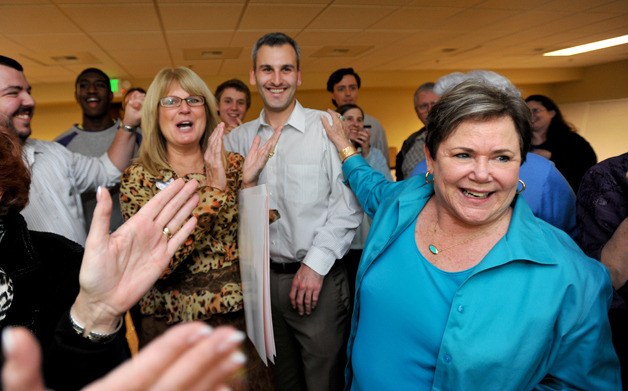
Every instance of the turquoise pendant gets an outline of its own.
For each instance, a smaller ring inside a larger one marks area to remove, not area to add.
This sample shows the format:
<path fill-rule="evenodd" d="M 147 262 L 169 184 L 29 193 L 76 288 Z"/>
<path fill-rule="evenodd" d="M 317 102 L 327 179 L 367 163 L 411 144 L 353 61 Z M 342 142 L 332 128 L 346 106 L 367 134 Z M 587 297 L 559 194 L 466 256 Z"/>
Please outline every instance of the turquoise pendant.
<path fill-rule="evenodd" d="M 429 248 L 430 252 L 435 255 L 439 254 L 438 253 L 438 249 L 434 245 L 430 244 L 428 248 Z"/>

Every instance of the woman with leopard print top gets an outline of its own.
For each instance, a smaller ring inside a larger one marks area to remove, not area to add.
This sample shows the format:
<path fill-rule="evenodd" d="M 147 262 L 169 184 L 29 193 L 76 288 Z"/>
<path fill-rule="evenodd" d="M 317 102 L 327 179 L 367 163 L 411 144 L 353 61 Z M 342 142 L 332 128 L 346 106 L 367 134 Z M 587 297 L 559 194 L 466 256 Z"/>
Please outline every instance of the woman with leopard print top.
<path fill-rule="evenodd" d="M 156 194 L 178 178 L 198 181 L 199 204 L 194 212 L 198 222 L 193 232 L 175 254 L 162 276 L 141 300 L 139 304 L 140 315 L 136 317 L 140 348 L 177 322 L 202 320 L 212 325 L 229 324 L 244 330 L 243 298 L 238 260 L 237 239 L 238 206 L 237 193 L 239 189 L 254 186 L 279 137 L 279 130 L 264 146 L 257 140 L 246 159 L 238 154 L 224 151 L 222 141 L 225 129 L 224 123 L 219 124 L 214 96 L 199 76 L 188 68 L 166 68 L 158 73 L 147 92 L 142 115 L 143 142 L 137 162 L 126 169 L 121 178 L 121 207 L 124 218 L 128 219 Z M 249 378 L 260 377 L 260 373 L 266 373 L 253 348 L 249 357 Z"/>

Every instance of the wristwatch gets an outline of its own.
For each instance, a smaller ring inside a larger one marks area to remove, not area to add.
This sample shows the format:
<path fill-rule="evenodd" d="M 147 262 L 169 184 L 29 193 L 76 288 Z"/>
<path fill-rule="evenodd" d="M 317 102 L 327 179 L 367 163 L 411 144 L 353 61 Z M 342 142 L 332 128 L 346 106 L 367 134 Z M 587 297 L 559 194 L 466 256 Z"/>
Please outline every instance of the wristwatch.
<path fill-rule="evenodd" d="M 120 127 L 127 131 L 131 133 L 135 133 L 138 126 L 132 126 L 121 123 L 120 122 Z"/>

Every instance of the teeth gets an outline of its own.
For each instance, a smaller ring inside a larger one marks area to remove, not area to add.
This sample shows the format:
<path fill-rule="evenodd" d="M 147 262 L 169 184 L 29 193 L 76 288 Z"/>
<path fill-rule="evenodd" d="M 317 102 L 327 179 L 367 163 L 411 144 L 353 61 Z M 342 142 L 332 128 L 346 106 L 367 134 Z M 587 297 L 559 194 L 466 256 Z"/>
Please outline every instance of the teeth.
<path fill-rule="evenodd" d="M 488 197 L 489 193 L 474 193 L 467 190 L 463 190 L 463 192 L 466 196 L 470 196 L 470 197 L 483 199 Z"/>
<path fill-rule="evenodd" d="M 191 122 L 183 122 L 178 124 L 177 123 L 177 127 L 191 127 Z"/>
<path fill-rule="evenodd" d="M 271 89 L 269 90 L 273 93 L 280 93 L 284 91 L 283 89 Z"/>
<path fill-rule="evenodd" d="M 89 98 L 88 97 L 87 102 L 96 102 L 99 100 L 96 98 Z"/>

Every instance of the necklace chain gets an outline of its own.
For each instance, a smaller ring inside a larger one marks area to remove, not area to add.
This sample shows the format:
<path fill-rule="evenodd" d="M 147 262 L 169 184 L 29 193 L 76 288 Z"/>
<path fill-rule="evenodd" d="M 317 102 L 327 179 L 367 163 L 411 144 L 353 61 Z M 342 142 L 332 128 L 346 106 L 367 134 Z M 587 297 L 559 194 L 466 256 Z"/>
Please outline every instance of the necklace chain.
<path fill-rule="evenodd" d="M 430 243 L 429 242 L 428 248 L 431 253 L 435 255 L 437 255 L 450 249 L 461 245 L 469 242 L 479 237 L 485 233 L 483 232 L 479 232 L 481 233 L 475 235 L 460 242 L 444 248 L 439 250 L 434 244 Z M 433 236 L 435 236 L 437 227 L 439 227 L 438 223 L 438 219 L 436 219 L 433 229 Z"/>

